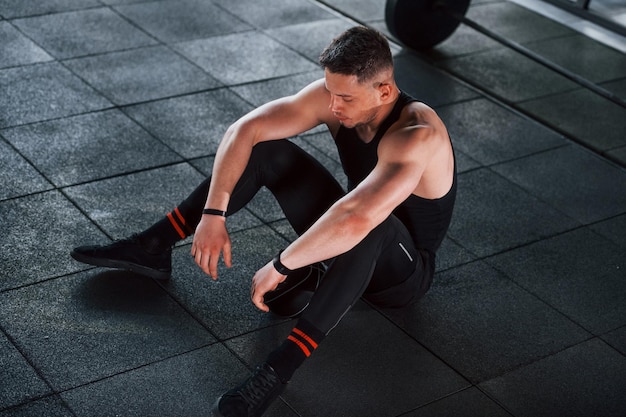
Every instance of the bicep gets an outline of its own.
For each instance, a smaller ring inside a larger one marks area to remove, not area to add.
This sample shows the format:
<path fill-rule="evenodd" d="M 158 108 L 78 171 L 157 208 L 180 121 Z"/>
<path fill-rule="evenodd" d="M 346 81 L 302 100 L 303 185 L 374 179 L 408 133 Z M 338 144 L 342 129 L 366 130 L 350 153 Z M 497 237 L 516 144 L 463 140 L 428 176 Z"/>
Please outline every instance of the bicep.
<path fill-rule="evenodd" d="M 376 223 L 381 222 L 391 214 L 393 210 L 409 197 L 417 189 L 420 182 L 432 150 L 431 142 L 428 137 L 429 132 L 422 128 L 420 132 L 414 129 L 409 129 L 400 133 L 379 144 L 378 161 L 371 173 L 352 191 L 357 205 L 364 208 L 364 215 L 368 216 Z"/>
<path fill-rule="evenodd" d="M 409 197 L 417 187 L 422 171 L 417 163 L 379 162 L 372 172 L 350 193 L 354 201 L 355 207 L 361 207 L 365 215 L 371 218 L 373 222 L 377 224 L 381 222 L 391 214 L 393 210 Z"/>
<path fill-rule="evenodd" d="M 254 110 L 242 118 L 242 122 L 250 124 L 253 128 L 256 143 L 264 141 L 280 139 L 291 137 L 309 130 L 325 122 L 326 115 L 327 101 L 323 94 L 319 82 L 314 82 L 296 94 L 271 101 Z"/>

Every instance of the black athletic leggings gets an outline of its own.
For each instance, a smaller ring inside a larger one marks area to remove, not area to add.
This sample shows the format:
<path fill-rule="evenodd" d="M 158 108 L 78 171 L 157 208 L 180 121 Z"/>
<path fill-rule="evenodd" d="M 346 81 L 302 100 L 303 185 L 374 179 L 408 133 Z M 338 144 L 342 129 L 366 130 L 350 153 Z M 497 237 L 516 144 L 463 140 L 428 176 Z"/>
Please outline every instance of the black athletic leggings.
<path fill-rule="evenodd" d="M 360 297 L 382 307 L 399 307 L 407 304 L 423 295 L 429 289 L 433 274 L 432 261 L 427 253 L 416 249 L 407 229 L 393 214 L 372 231 L 351 250 L 329 261 L 329 266 L 319 287 L 302 317 L 326 334 L 332 330 Z M 267 187 L 276 198 L 287 219 L 299 236 L 308 229 L 332 204 L 346 193 L 331 174 L 315 159 L 296 145 L 286 140 L 259 143 L 254 147 L 248 164 L 233 192 L 226 214 L 231 215 L 245 206 L 263 186 Z M 194 193 L 179 206 L 180 210 L 186 212 L 190 221 L 197 225 L 208 191 L 209 178 Z"/>

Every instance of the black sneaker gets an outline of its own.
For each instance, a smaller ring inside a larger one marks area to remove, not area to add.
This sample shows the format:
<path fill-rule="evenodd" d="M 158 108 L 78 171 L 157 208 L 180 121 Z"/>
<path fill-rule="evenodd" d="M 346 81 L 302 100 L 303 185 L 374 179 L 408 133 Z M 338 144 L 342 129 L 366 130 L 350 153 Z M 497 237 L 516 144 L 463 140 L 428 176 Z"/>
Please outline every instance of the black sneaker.
<path fill-rule="evenodd" d="M 162 280 L 169 279 L 171 275 L 171 248 L 163 252 L 155 254 L 146 251 L 140 244 L 136 234 L 127 239 L 119 240 L 107 245 L 83 246 L 74 248 L 70 254 L 74 259 L 80 262 L 92 265 L 111 268 L 124 269 L 157 279 Z"/>
<path fill-rule="evenodd" d="M 217 401 L 214 407 L 213 412 L 214 417 L 260 417 L 270 405 L 282 392 L 285 388 L 287 383 L 282 381 L 271 366 L 265 362 L 257 367 L 253 375 L 239 386 L 223 394 Z"/>

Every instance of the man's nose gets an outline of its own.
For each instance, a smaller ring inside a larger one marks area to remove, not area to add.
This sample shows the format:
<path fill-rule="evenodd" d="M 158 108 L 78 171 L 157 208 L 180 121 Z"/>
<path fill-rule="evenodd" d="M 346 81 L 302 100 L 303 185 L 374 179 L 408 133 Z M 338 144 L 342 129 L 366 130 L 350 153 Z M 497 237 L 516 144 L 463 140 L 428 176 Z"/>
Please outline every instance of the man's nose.
<path fill-rule="evenodd" d="M 337 112 L 340 110 L 339 105 L 338 99 L 336 97 L 332 97 L 331 95 L 329 107 L 332 112 Z"/>

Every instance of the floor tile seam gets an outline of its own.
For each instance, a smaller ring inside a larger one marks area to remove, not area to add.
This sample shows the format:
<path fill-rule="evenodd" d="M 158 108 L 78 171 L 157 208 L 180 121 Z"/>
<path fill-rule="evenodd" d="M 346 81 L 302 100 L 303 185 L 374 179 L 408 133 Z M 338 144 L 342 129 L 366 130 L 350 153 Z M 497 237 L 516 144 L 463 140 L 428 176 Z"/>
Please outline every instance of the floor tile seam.
<path fill-rule="evenodd" d="M 491 381 L 502 378 L 520 371 L 525 368 L 534 366 L 545 360 L 559 355 L 571 349 L 576 348 L 591 342 L 596 341 L 601 343 L 612 351 L 622 356 L 626 356 L 598 336 L 590 335 L 589 337 L 579 340 L 578 342 L 569 344 L 550 353 L 536 357 L 533 359 L 519 364 L 504 371 L 499 374 L 477 382 L 477 386 L 479 387 Z"/>
<path fill-rule="evenodd" d="M 504 254 L 528 247 L 547 239 L 551 239 L 568 233 L 585 228 L 585 225 L 581 227 L 559 233 L 544 239 L 537 240 L 530 242 L 492 254 L 484 256 L 444 269 L 436 271 L 438 273 L 447 272 L 473 264 L 481 263 L 496 271 L 510 283 L 537 300 L 543 304 L 551 310 L 553 310 L 583 330 L 590 335 L 597 336 L 595 333 L 564 312 L 557 306 L 552 305 L 549 301 L 545 299 L 539 294 L 523 285 L 523 284 L 493 263 L 490 260 Z"/>
<path fill-rule="evenodd" d="M 544 118 L 535 115 L 530 111 L 515 105 L 516 109 L 524 113 L 529 117 L 533 117 L 536 122 L 569 140 L 573 144 L 580 146 L 600 157 L 609 163 L 621 169 L 626 168 L 626 161 L 620 160 L 617 156 L 611 155 L 611 152 L 624 148 L 626 145 L 618 145 L 605 149 L 597 145 L 597 142 L 583 139 L 578 137 L 567 131 L 567 127 L 560 127 L 558 123 L 554 123 Z"/>
<path fill-rule="evenodd" d="M 522 104 L 529 103 L 533 101 L 581 91 L 590 91 L 583 88 L 578 88 L 553 94 L 549 94 L 539 98 L 536 97 L 531 99 L 515 102 L 509 100 L 496 94 L 484 93 L 483 94 L 490 97 L 496 101 L 503 103 L 505 108 L 513 109 L 529 118 L 535 122 L 552 131 L 562 136 L 574 144 L 580 145 L 606 160 L 618 166 L 626 167 L 624 162 L 608 154 L 612 150 L 621 148 L 621 145 L 607 150 L 600 148 L 592 142 L 578 137 L 567 131 L 567 127 L 561 127 L 556 123 L 544 118 L 538 116 L 531 111 L 521 106 Z"/>
<path fill-rule="evenodd" d="M 178 161 L 175 162 L 164 164 L 149 168 L 133 170 L 115 174 L 87 181 L 60 186 L 55 185 L 52 181 L 40 173 L 51 184 L 52 188 L 12 197 L 0 200 L 0 204 L 16 201 L 25 198 L 57 192 L 61 194 L 62 197 L 70 203 L 84 216 L 88 219 L 106 236 L 110 239 L 114 239 L 101 226 L 90 217 L 89 213 L 82 208 L 67 192 L 67 189 L 93 184 L 117 178 L 122 178 L 127 176 L 145 172 L 155 171 L 164 168 L 177 165 L 188 164 L 195 170 L 199 172 L 194 166 L 185 161 Z"/>
<path fill-rule="evenodd" d="M 158 359 L 150 361 L 115 372 L 84 382 L 68 387 L 59 390 L 55 390 L 52 394 L 57 395 L 62 398 L 63 394 L 82 388 L 92 385 L 97 384 L 125 375 L 133 373 L 146 368 L 178 358 L 183 357 L 183 356 L 219 345 L 219 342 L 216 341 L 206 344 L 181 352 L 164 356 Z M 71 408 L 68 403 L 67 406 Z"/>
<path fill-rule="evenodd" d="M 218 339 L 219 343 L 226 345 L 230 342 L 240 338 L 246 337 L 262 331 L 282 326 L 290 322 L 295 322 L 298 318 L 287 318 L 277 317 L 275 321 L 262 326 L 237 332 L 231 335 L 227 335 Z M 284 337 L 287 337 L 288 333 L 288 330 Z M 242 362 L 245 363 L 245 362 L 242 358 Z M 270 313 L 264 313 L 267 314 L 272 314 Z M 233 350 L 229 348 L 232 352 Z"/>
<path fill-rule="evenodd" d="M 33 169 L 39 176 L 45 180 L 48 184 L 44 187 L 45 189 L 18 195 L 6 198 L 0 198 L 0 204 L 10 201 L 18 200 L 18 199 L 31 196 L 53 191 L 57 189 L 57 187 L 53 181 L 43 172 L 37 166 L 33 161 L 25 155 L 17 148 L 7 139 L 2 135 L 2 129 L 0 129 L 0 139 L 14 152 L 27 163 L 29 167 Z"/>
<path fill-rule="evenodd" d="M 43 400 L 50 399 L 56 399 L 60 401 L 64 407 L 65 411 L 69 412 L 72 417 L 78 417 L 74 411 L 65 400 L 57 393 L 51 391 L 46 394 L 33 396 L 29 397 L 25 400 L 7 407 L 3 408 L 3 404 L 0 404 L 0 414 L 15 411 L 19 413 L 20 409 L 30 404 L 33 404 Z"/>
<path fill-rule="evenodd" d="M 432 61 L 432 64 L 447 74 L 471 86 L 483 95 L 491 97 L 494 99 L 511 106 L 530 101 L 537 100 L 581 90 L 593 91 L 580 86 L 576 82 L 569 80 L 573 86 L 560 89 L 559 91 L 548 93 L 520 100 L 509 99 L 493 91 L 489 90 L 479 81 L 473 79 L 468 76 L 464 75 L 462 71 L 458 71 L 453 68 L 446 67 L 444 64 L 457 60 L 459 58 L 453 57 L 454 58 L 436 61 Z M 548 71 L 557 75 L 562 78 L 567 80 L 567 77 L 552 71 L 549 68 L 541 66 Z M 534 63 L 530 58 L 523 57 Z M 467 56 L 474 56 L 477 54 L 465 55 Z M 524 57 L 521 53 L 520 56 Z"/>
<path fill-rule="evenodd" d="M 294 241 L 289 238 L 290 237 L 281 232 L 279 228 L 274 226 L 285 221 L 287 221 L 286 217 L 283 216 L 281 219 L 271 221 L 267 222 L 262 219 L 259 220 L 263 221 L 263 224 L 268 227 L 281 238 L 285 241 L 285 245 L 289 245 Z"/>
<path fill-rule="evenodd" d="M 598 335 L 590 329 L 588 328 L 566 312 L 546 299 L 540 294 L 528 287 L 518 280 L 511 276 L 505 271 L 501 269 L 496 265 L 490 262 L 488 258 L 482 262 L 492 268 L 504 277 L 513 285 L 532 297 L 543 305 L 585 332 L 591 337 L 598 337 Z M 494 258 L 495 256 L 489 257 Z"/>
<path fill-rule="evenodd" d="M 466 52 L 461 52 L 456 54 L 452 56 L 439 56 L 433 55 L 432 51 L 412 51 L 424 56 L 439 66 L 443 63 L 451 62 L 468 58 L 473 56 L 477 56 L 489 53 L 504 51 L 509 50 L 505 46 L 499 45 L 488 46 L 478 50 Z"/>
<path fill-rule="evenodd" d="M 124 52 L 128 52 L 140 49 L 155 47 L 161 45 L 168 46 L 138 26 L 115 10 L 114 6 L 103 4 L 100 6 L 96 6 L 73 10 L 63 11 L 45 14 L 36 17 L 39 17 L 80 12 L 85 10 L 108 9 L 114 14 L 122 19 L 136 29 L 155 42 L 154 44 L 143 45 L 106 51 L 95 53 L 91 53 L 64 58 L 60 58 L 50 51 L 44 46 L 40 44 L 34 39 L 24 32 L 16 25 L 12 24 L 12 21 L 20 19 L 13 19 L 9 20 L 12 26 L 20 32 L 24 36 L 45 52 L 56 61 L 62 63 L 62 62 L 77 59 L 90 58 L 115 53 Z"/>
<path fill-rule="evenodd" d="M 214 157 L 214 154 L 208 154 L 188 159 L 183 159 L 159 164 L 148 167 L 128 170 L 91 179 L 84 181 L 74 182 L 69 184 L 57 185 L 51 183 L 55 186 L 54 190 L 64 191 L 71 188 L 84 186 L 126 177 L 138 174 L 161 170 L 161 169 L 183 165 L 188 165 L 195 171 L 206 177 L 206 175 L 190 163 L 199 159 Z M 34 194 L 39 194 L 43 192 L 31 193 Z"/>
<path fill-rule="evenodd" d="M 365 21 L 362 21 L 353 16 L 348 12 L 344 10 L 339 7 L 332 4 L 325 0 L 307 0 L 311 3 L 319 7 L 327 12 L 337 16 L 337 17 L 346 19 L 354 23 L 364 26 L 369 26 Z"/>
<path fill-rule="evenodd" d="M 565 143 L 548 146 L 544 148 L 508 158 L 504 158 L 497 161 L 483 164 L 458 174 L 458 175 L 462 175 L 466 173 L 476 171 L 482 169 L 487 169 L 497 174 L 494 170 L 497 167 L 520 161 L 563 149 L 565 150 L 574 146 L 580 146 L 580 145 L 566 140 Z M 522 116 L 533 123 L 537 123 L 537 121 L 529 118 L 525 115 Z M 596 152 L 592 153 L 597 156 Z M 584 149 L 589 150 L 583 147 Z"/>
<path fill-rule="evenodd" d="M 414 51 L 420 57 L 440 71 L 463 85 L 468 87 L 480 95 L 480 97 L 464 100 L 470 101 L 482 98 L 487 99 L 510 111 L 514 110 L 516 113 L 520 114 L 569 140 L 590 150 L 600 156 L 616 165 L 624 167 L 626 163 L 608 154 L 607 151 L 600 150 L 585 141 L 574 136 L 570 133 L 554 124 L 544 119 L 540 118 L 536 115 L 520 106 L 520 104 L 543 98 L 580 91 L 590 91 L 582 87 L 577 87 L 570 90 L 560 92 L 517 102 L 508 99 L 494 92 L 488 90 L 479 83 L 465 76 L 459 72 L 441 65 L 441 63 L 422 53 Z M 438 107 L 453 106 L 456 102 L 446 104 Z M 620 149 L 620 146 L 614 149 Z"/>
<path fill-rule="evenodd" d="M 289 239 L 282 235 L 273 225 L 282 222 L 286 220 L 285 216 L 276 220 L 267 221 L 257 215 L 248 208 L 246 206 L 236 213 L 240 213 L 245 210 L 249 214 L 257 219 L 261 223 L 247 226 L 229 233 L 230 236 L 237 236 L 252 231 L 259 230 L 266 227 L 268 228 L 285 240 L 285 242 L 289 242 Z M 178 242 L 172 249 L 179 249 L 189 247 L 194 243 L 191 242 Z"/>
<path fill-rule="evenodd" d="M 108 55 L 122 54 L 123 53 L 138 51 L 146 49 L 154 49 L 161 48 L 170 49 L 167 44 L 161 43 L 159 40 L 158 43 L 142 45 L 133 46 L 110 50 L 103 51 L 99 52 L 94 52 L 62 58 L 55 57 L 42 46 L 39 46 L 43 49 L 58 62 L 64 64 L 73 61 L 85 60 L 95 58 L 105 57 Z"/>
<path fill-rule="evenodd" d="M 75 9 L 61 10 L 53 11 L 42 13 L 37 13 L 24 15 L 20 15 L 9 17 L 4 17 L 3 15 L 5 21 L 10 21 L 24 19 L 36 18 L 55 15 L 61 14 L 72 13 L 78 12 L 86 10 L 91 10 L 105 8 L 109 7 L 108 5 L 101 3 L 100 4 L 91 6 L 81 7 Z"/>
<path fill-rule="evenodd" d="M 590 334 L 595 334 L 590 330 L 586 329 L 582 324 L 571 318 L 554 306 L 530 289 L 525 287 L 514 278 L 496 266 L 491 260 L 499 256 L 532 246 L 541 242 L 563 236 L 576 231 L 584 229 L 594 231 L 588 228 L 590 225 L 581 225 L 555 233 L 549 236 L 539 238 L 498 251 L 486 255 L 478 256 L 476 255 L 460 243 L 456 242 L 452 237 L 447 237 L 474 257 L 470 260 L 453 265 L 449 267 L 435 270 L 437 274 L 448 272 L 477 263 L 483 263 L 503 275 L 506 279 L 519 288 L 530 295 L 539 300 L 551 309 L 555 310 Z M 608 242 L 613 243 L 609 239 L 598 234 Z M 606 220 L 596 222 L 599 223 Z"/>
<path fill-rule="evenodd" d="M 34 397 L 25 402 L 26 403 L 32 402 L 34 400 L 40 399 L 39 397 L 45 398 L 45 397 L 56 394 L 56 390 L 50 381 L 46 377 L 42 371 L 29 356 L 25 351 L 10 333 L 6 330 L 4 326 L 0 322 L 0 330 L 4 335 L 15 350 L 19 353 L 22 358 L 27 364 L 35 373 L 39 379 L 43 382 L 49 391 L 49 394 Z"/>
<path fill-rule="evenodd" d="M 608 330 L 604 330 L 601 332 L 597 332 L 599 333 L 594 332 L 595 337 L 602 339 L 605 343 L 609 344 L 613 349 L 617 351 L 624 356 L 626 356 L 626 352 L 621 352 L 617 347 L 613 347 L 605 338 L 609 336 L 613 333 L 617 331 L 622 331 L 620 330 L 626 329 L 626 324 L 624 325 L 619 325 L 615 327 Z"/>
<path fill-rule="evenodd" d="M 475 385 L 470 378 L 466 376 L 453 364 L 449 362 L 432 348 L 418 339 L 417 336 L 412 335 L 409 331 L 394 321 L 390 316 L 385 313 L 385 309 L 377 307 L 377 306 L 365 299 L 361 298 L 361 300 L 384 319 L 392 325 L 392 326 L 430 354 L 450 369 L 462 379 L 468 386 L 464 388 L 469 388 Z"/>
<path fill-rule="evenodd" d="M 495 264 L 489 261 L 504 253 L 513 252 L 522 248 L 530 246 L 544 240 L 548 240 L 560 237 L 579 230 L 587 230 L 607 242 L 616 246 L 619 246 L 606 237 L 597 232 L 590 226 L 601 223 L 611 219 L 603 219 L 587 225 L 582 225 L 579 227 L 557 233 L 547 238 L 532 242 L 495 254 L 486 256 L 479 259 L 504 276 L 515 285 L 540 301 L 551 309 L 557 312 L 571 322 L 575 324 L 593 337 L 600 337 L 623 327 L 626 327 L 626 325 L 621 325 L 606 331 L 597 332 L 589 328 L 567 313 L 563 311 L 557 306 L 554 305 L 539 294 L 524 285 L 505 271 L 501 269 Z M 623 215 L 623 213 L 611 217 L 616 218 Z M 611 273 L 608 272 L 600 276 L 605 276 Z M 468 264 L 474 262 L 472 261 L 465 263 Z"/>
<path fill-rule="evenodd" d="M 214 340 L 214 342 L 208 345 L 220 344 L 224 345 L 231 353 L 235 354 L 234 350 L 226 346 L 226 342 L 232 339 L 246 335 L 261 330 L 282 324 L 282 322 L 267 325 L 267 326 L 258 327 L 250 330 L 227 337 L 221 337 L 218 333 L 211 329 L 210 325 L 203 320 L 203 319 L 184 303 L 184 300 L 180 299 L 173 293 L 168 290 L 162 281 L 152 279 L 168 296 L 171 299 L 187 314 L 199 325 L 209 333 Z"/>
<path fill-rule="evenodd" d="M 271 31 L 276 28 L 270 28 L 268 29 L 260 29 L 260 32 L 269 38 L 278 43 L 289 50 L 305 60 L 314 64 L 318 65 L 317 61 L 312 59 L 308 56 L 302 51 L 290 45 L 282 40 L 278 37 L 271 34 Z M 328 18 L 323 20 L 329 20 Z M 320 21 L 322 20 L 317 20 Z"/>
<path fill-rule="evenodd" d="M 518 190 L 558 212 L 565 218 L 572 220 L 572 222 L 577 225 L 567 230 L 570 231 L 587 226 L 589 225 L 583 221 L 576 218 L 564 211 L 561 206 L 552 202 L 533 192 L 533 190 L 525 187 L 522 185 L 515 182 L 493 169 L 496 165 L 484 168 L 509 184 L 511 185 L 506 188 L 513 188 Z M 538 238 L 537 240 L 544 240 L 553 237 L 554 235 Z M 550 151 L 547 150 L 544 152 L 540 152 L 535 155 L 545 154 Z M 555 235 L 559 235 L 565 232 L 557 232 Z"/>
<path fill-rule="evenodd" d="M 581 32 L 571 28 L 569 26 L 561 24 L 561 26 L 569 29 L 573 32 L 571 33 L 554 34 L 544 38 L 539 39 L 535 39 L 522 42 L 519 44 L 526 45 L 532 45 L 555 41 L 558 40 L 567 40 L 573 38 L 583 38 L 588 40 L 596 44 L 601 50 L 607 49 L 621 55 L 621 52 L 613 47 L 597 40 Z"/>
<path fill-rule="evenodd" d="M 229 86 L 218 80 L 212 75 L 198 65 L 190 60 L 179 52 L 171 48 L 167 45 L 152 45 L 137 48 L 113 51 L 109 51 L 104 53 L 81 57 L 65 59 L 52 61 L 60 65 L 71 74 L 87 86 L 94 92 L 105 99 L 113 105 L 104 109 L 116 108 L 119 109 L 131 106 L 146 104 L 161 100 L 165 100 L 178 98 L 190 95 L 199 94 L 214 91 L 228 87 Z M 150 48 L 165 48 L 209 77 L 217 84 L 213 87 L 195 89 L 189 92 L 179 93 L 172 94 L 152 99 L 134 101 L 130 103 L 119 103 L 115 102 L 114 98 L 109 96 L 98 88 L 92 85 L 90 81 L 77 72 L 73 71 L 71 67 L 66 64 L 73 60 L 80 60 L 85 58 L 100 57 L 120 53 L 140 50 Z M 96 109 L 91 112 L 96 112 Z"/>
<path fill-rule="evenodd" d="M 565 79 L 576 84 L 586 90 L 605 98 L 622 107 L 626 108 L 626 101 L 615 94 L 605 89 L 597 82 L 591 81 L 584 76 L 559 64 L 554 61 L 535 52 L 521 43 L 520 44 L 507 40 L 510 44 L 509 49 L 529 60 Z"/>
<path fill-rule="evenodd" d="M 100 5 L 90 6 L 72 10 L 65 10 L 38 15 L 11 19 L 9 21 L 24 19 L 29 19 L 35 17 L 53 16 L 62 14 L 79 13 L 88 10 L 108 9 L 112 13 L 142 33 L 149 38 L 158 43 L 161 43 L 161 41 L 138 25 L 130 19 L 129 19 L 118 11 L 115 6 L 121 6 L 121 4 L 115 5 L 100 3 Z M 29 39 L 51 56 L 55 57 L 42 46 L 22 32 Z M 82 58 L 93 55 L 102 55 L 99 53 L 97 54 L 91 54 L 84 56 L 79 56 L 73 57 L 70 59 L 78 58 Z M 142 47 L 135 47 L 126 49 L 130 50 L 138 49 Z M 107 51 L 110 52 L 118 52 L 117 50 L 115 51 Z"/>
<path fill-rule="evenodd" d="M 54 58 L 55 57 L 50 56 L 51 59 L 40 61 L 20 64 L 16 65 L 12 65 L 3 67 L 0 67 L 0 74 L 4 71 L 13 70 L 17 70 L 25 68 L 48 64 L 53 63 L 58 61 Z"/>
<path fill-rule="evenodd" d="M 600 85 L 617 81 L 622 81 L 624 77 L 614 79 L 597 83 L 592 83 L 598 88 L 598 92 L 581 85 L 577 85 L 576 87 L 566 88 L 561 90 L 543 94 L 543 95 L 526 98 L 515 101 L 500 97 L 504 101 L 509 101 L 514 106 L 520 106 L 535 101 L 544 100 L 579 92 L 588 92 L 606 100 L 615 105 L 626 108 L 626 102 L 618 96 Z M 495 92 L 494 96 L 498 96 Z"/>
<path fill-rule="evenodd" d="M 0 67 L 0 71 L 4 69 L 11 68 L 19 68 L 19 67 L 32 65 L 45 62 L 51 62 L 57 59 L 44 48 L 34 39 L 26 33 L 18 26 L 13 24 L 13 20 L 4 20 L 10 27 L 26 39 L 31 42 L 43 51 L 51 58 L 45 61 L 40 61 L 31 63 L 12 66 L 6 67 Z"/>
<path fill-rule="evenodd" d="M 131 19 L 126 16 L 118 10 L 118 7 L 122 7 L 125 5 L 124 3 L 111 5 L 102 3 L 104 7 L 109 9 L 113 13 L 130 25 L 142 33 L 146 36 L 155 41 L 159 44 L 163 44 L 163 42 L 155 36 L 137 24 Z"/>
<path fill-rule="evenodd" d="M 258 84 L 286 79 L 297 76 L 310 74 L 316 72 L 316 70 L 305 70 L 287 74 L 286 75 L 274 76 L 258 80 L 246 81 L 238 83 L 225 85 L 222 87 L 224 88 L 247 104 L 254 108 L 260 107 L 248 99 L 235 90 L 240 87 L 252 86 Z M 232 121 L 234 124 L 235 120 Z"/>
<path fill-rule="evenodd" d="M 603 84 L 608 84 L 616 82 L 625 82 L 626 80 L 626 74 L 625 76 L 617 78 L 611 79 L 612 80 L 603 81 L 599 83 L 602 87 Z"/>
<path fill-rule="evenodd" d="M 462 52 L 450 57 L 432 57 L 432 59 L 441 62 L 451 62 L 467 58 L 473 56 L 478 56 L 500 51 L 511 50 L 543 66 L 542 64 L 526 56 L 515 49 L 503 44 L 470 26 L 465 25 L 475 32 L 496 43 L 498 45 L 488 46 L 478 50 L 466 52 Z M 536 39 L 518 42 L 513 40 L 508 40 L 534 53 L 532 46 L 554 41 L 562 39 L 565 40 L 578 37 L 588 39 L 599 44 L 597 45 L 603 49 L 608 49 L 620 55 L 621 51 L 597 41 L 579 32 L 573 31 L 573 33 L 567 34 L 557 34 L 540 39 Z M 543 58 L 560 67 L 563 67 L 550 59 L 542 56 Z M 428 51 L 424 51 L 423 54 L 428 54 Z"/>
<path fill-rule="evenodd" d="M 512 417 L 516 417 L 515 416 L 512 411 L 504 404 L 498 399 L 478 385 L 471 382 L 471 386 L 465 387 L 452 392 L 441 396 L 435 399 L 429 401 L 412 409 L 395 416 L 396 417 L 405 417 L 413 414 L 415 412 L 427 408 L 427 407 L 436 403 L 455 396 L 464 392 L 472 389 L 476 389 L 479 391 L 495 404 L 496 404 L 504 411 Z"/>
<path fill-rule="evenodd" d="M 460 82 L 469 86 L 475 91 L 481 95 L 481 98 L 486 98 L 509 110 L 515 110 L 528 118 L 553 131 L 564 137 L 574 143 L 581 145 L 607 160 L 619 166 L 626 166 L 623 162 L 607 153 L 613 150 L 623 148 L 621 145 L 607 150 L 603 150 L 583 139 L 576 137 L 566 130 L 547 120 L 539 117 L 528 110 L 521 107 L 522 104 L 542 99 L 548 98 L 580 91 L 588 91 L 595 95 L 597 93 L 580 86 L 549 94 L 539 97 L 535 97 L 519 101 L 510 100 L 494 92 L 488 90 L 478 82 L 453 69 L 444 67 L 440 62 L 418 52 L 425 60 L 447 75 Z M 453 105 L 457 103 L 450 103 L 445 106 Z M 615 81 L 620 81 L 623 79 L 619 79 Z M 607 90 L 600 86 L 603 90 Z"/>
<path fill-rule="evenodd" d="M 436 59 L 418 51 L 417 53 L 427 60 L 431 64 L 443 72 L 471 86 L 482 95 L 494 98 L 510 107 L 515 107 L 522 111 L 518 106 L 527 102 L 553 97 L 579 91 L 588 91 L 601 97 L 621 107 L 626 107 L 626 101 L 615 94 L 605 89 L 601 84 L 624 80 L 624 77 L 620 77 L 610 80 L 599 82 L 593 82 L 566 69 L 563 69 L 571 74 L 557 72 L 537 61 L 524 55 L 517 51 L 513 50 L 524 58 L 536 63 L 541 66 L 576 85 L 578 87 L 567 88 L 560 91 L 517 101 L 508 99 L 494 92 L 484 88 L 481 83 L 470 78 L 462 73 L 451 68 L 445 67 L 445 63 L 454 61 L 461 58 L 457 56 L 446 59 Z M 473 56 L 489 52 L 490 51 L 482 51 L 479 53 L 466 54 L 465 57 L 469 56 Z M 543 122 L 539 119 L 533 117 L 536 121 Z M 511 48 L 499 48 L 508 50 Z M 552 63 L 557 66 L 559 64 Z"/>
<path fill-rule="evenodd" d="M 533 243 L 551 238 L 567 232 L 575 230 L 579 228 L 589 226 L 587 224 L 564 211 L 561 207 L 533 192 L 533 190 L 525 187 L 513 181 L 494 169 L 496 166 L 505 164 L 509 162 L 500 163 L 479 167 L 459 174 L 459 179 L 471 172 L 486 171 L 504 181 L 508 184 L 507 188 L 511 188 L 516 189 L 551 208 L 562 215 L 565 218 L 572 220 L 576 225 L 563 231 L 546 236 L 539 237 L 528 242 L 508 248 L 504 250 L 490 255 L 500 254 L 509 250 L 515 249 Z M 533 155 L 538 155 L 546 153 L 554 149 L 534 153 Z M 524 158 L 517 158 L 519 160 Z"/>
<path fill-rule="evenodd" d="M 112 103 L 109 107 L 104 107 L 93 110 L 79 111 L 64 115 L 52 117 L 45 119 L 36 120 L 12 125 L 0 126 L 0 134 L 4 131 L 12 129 L 36 125 L 38 124 L 58 121 L 70 118 L 84 116 L 118 109 L 121 107 Z M 43 63 L 37 63 L 32 65 L 38 65 L 61 64 L 57 61 L 51 61 Z M 99 91 L 92 89 L 93 94 L 102 98 L 106 98 Z M 63 70 L 68 68 L 62 65 Z M 70 72 L 74 77 L 74 73 Z M 79 78 L 82 83 L 84 81 Z M 24 68 L 22 67 L 14 67 L 17 68 Z M 0 73 L 3 71 L 0 68 Z"/>
<path fill-rule="evenodd" d="M 0 140 L 6 141 L 13 151 L 26 161 L 39 175 L 49 183 L 50 188 L 29 193 L 22 194 L 8 198 L 0 199 L 0 203 L 12 201 L 56 191 L 61 192 L 66 198 L 71 199 L 64 191 L 70 188 L 92 184 L 117 178 L 120 178 L 144 172 L 155 171 L 164 168 L 185 164 L 190 165 L 194 170 L 202 175 L 206 175 L 192 164 L 193 161 L 214 156 L 216 154 L 210 154 L 199 156 L 192 158 L 187 158 L 177 153 L 174 149 L 169 149 L 182 159 L 179 160 L 160 164 L 148 167 L 130 170 L 100 177 L 84 181 L 73 183 L 60 185 L 56 184 L 54 180 L 50 178 L 32 161 L 15 147 L 0 134 Z M 157 138 L 154 139 L 162 142 Z"/>
<path fill-rule="evenodd" d="M 59 280 L 66 278 L 98 268 L 99 267 L 89 267 L 60 274 L 46 277 L 38 280 L 24 283 L 17 286 L 0 289 L 0 297 L 15 291 L 19 291 L 40 285 L 50 283 L 48 282 Z"/>
<path fill-rule="evenodd" d="M 616 347 L 613 346 L 610 341 L 606 340 L 606 338 L 610 336 L 614 332 L 626 330 L 626 325 L 622 325 L 610 330 L 601 333 L 596 336 L 601 339 L 606 343 L 609 344 L 612 348 L 616 350 L 624 356 L 626 357 L 626 352 L 622 352 L 621 350 Z"/>

